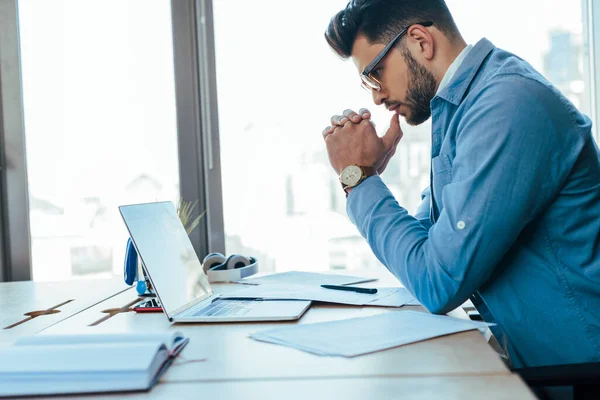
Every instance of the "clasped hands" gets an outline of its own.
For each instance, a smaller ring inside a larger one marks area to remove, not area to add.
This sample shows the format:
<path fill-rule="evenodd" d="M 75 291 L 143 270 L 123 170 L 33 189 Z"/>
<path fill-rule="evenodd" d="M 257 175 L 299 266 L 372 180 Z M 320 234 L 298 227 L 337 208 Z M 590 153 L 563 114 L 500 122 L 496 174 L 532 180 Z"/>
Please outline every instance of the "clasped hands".
<path fill-rule="evenodd" d="M 403 135 L 399 122 L 399 115 L 394 113 L 391 119 L 390 127 L 383 137 L 379 137 L 371 120 L 371 114 L 368 110 L 363 108 L 357 113 L 347 108 L 342 115 L 335 115 L 331 117 L 331 125 L 324 129 L 322 133 L 326 145 L 330 163 L 339 176 L 344 168 L 351 165 L 364 166 L 374 166 L 380 175 L 385 169 L 389 161 L 395 153 L 397 146 Z"/>

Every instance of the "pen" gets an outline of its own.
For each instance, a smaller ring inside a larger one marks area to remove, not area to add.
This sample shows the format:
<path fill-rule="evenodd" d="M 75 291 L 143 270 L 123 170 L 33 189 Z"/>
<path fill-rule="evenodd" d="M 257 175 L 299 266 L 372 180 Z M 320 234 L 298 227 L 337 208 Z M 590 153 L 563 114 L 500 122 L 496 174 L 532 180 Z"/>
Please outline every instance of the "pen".
<path fill-rule="evenodd" d="M 373 288 L 366 288 L 349 286 L 331 285 L 321 285 L 321 287 L 328 289 L 340 290 L 353 291 L 360 293 L 374 294 L 377 293 L 377 289 Z"/>

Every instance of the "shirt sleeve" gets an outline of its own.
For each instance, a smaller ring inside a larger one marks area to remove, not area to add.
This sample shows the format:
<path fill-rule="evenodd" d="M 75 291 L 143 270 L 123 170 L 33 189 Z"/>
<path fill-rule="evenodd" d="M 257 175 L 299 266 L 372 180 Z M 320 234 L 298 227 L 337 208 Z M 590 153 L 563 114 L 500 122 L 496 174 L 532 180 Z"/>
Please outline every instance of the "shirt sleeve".
<path fill-rule="evenodd" d="M 545 85 L 522 76 L 506 75 L 495 79 L 479 92 L 458 126 L 456 137 L 456 151 L 452 168 L 452 180 L 442 191 L 443 208 L 436 223 L 429 229 L 399 205 L 379 177 L 370 177 L 352 191 L 348 199 L 347 210 L 350 218 L 369 243 L 375 255 L 430 312 L 445 313 L 459 306 L 484 284 L 525 227 L 549 204 L 563 185 L 585 142 L 582 127 L 590 122 Z"/>
<path fill-rule="evenodd" d="M 419 220 L 423 226 L 427 229 L 431 228 L 432 222 L 430 216 L 430 212 L 431 204 L 430 202 L 431 198 L 431 194 L 430 189 L 428 186 L 421 194 L 421 199 L 422 201 L 417 210 L 415 214 L 415 218 Z"/>

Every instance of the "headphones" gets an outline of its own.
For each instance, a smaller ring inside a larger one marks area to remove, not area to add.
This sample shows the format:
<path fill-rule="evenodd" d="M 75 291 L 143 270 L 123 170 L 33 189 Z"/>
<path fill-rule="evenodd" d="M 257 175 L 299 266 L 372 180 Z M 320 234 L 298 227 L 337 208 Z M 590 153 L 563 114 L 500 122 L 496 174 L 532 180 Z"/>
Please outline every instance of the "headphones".
<path fill-rule="evenodd" d="M 220 253 L 215 253 L 207 254 L 202 263 L 202 267 L 210 282 L 225 282 L 239 280 L 257 273 L 258 269 L 258 261 L 253 257 L 247 257 L 237 254 L 233 254 L 227 257 Z M 154 295 L 148 278 L 145 270 L 142 265 L 143 280 L 138 278 L 138 255 L 134 245 L 130 238 L 128 237 L 124 265 L 124 280 L 127 285 L 132 286 L 137 280 L 136 287 L 137 293 L 141 296 L 150 296 Z"/>
<path fill-rule="evenodd" d="M 144 276 L 144 279 L 138 281 L 138 254 L 130 238 L 128 238 L 127 243 L 124 266 L 124 280 L 127 285 L 132 286 L 137 280 L 136 289 L 138 295 L 142 296 L 153 295 L 151 289 L 149 280 L 143 267 L 142 272 Z"/>
<path fill-rule="evenodd" d="M 202 268 L 208 277 L 209 282 L 226 282 L 239 280 L 257 273 L 258 269 L 258 261 L 253 257 L 248 257 L 238 254 L 233 254 L 227 257 L 220 253 L 211 253 L 204 257 L 202 264 Z"/>

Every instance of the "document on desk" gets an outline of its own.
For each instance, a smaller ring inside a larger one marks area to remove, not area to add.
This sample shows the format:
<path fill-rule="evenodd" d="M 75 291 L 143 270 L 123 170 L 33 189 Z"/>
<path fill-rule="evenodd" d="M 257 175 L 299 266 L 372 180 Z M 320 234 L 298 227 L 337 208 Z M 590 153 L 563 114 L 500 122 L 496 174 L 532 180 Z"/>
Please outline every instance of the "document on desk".
<path fill-rule="evenodd" d="M 369 294 L 346 291 L 328 289 L 312 285 L 288 285 L 270 284 L 264 285 L 252 286 L 224 294 L 222 298 L 258 298 L 274 300 L 308 300 L 351 305 L 364 305 L 390 307 L 400 307 L 406 304 L 414 301 L 414 297 L 404 288 L 393 287 L 379 288 L 376 294 Z"/>
<path fill-rule="evenodd" d="M 417 306 L 421 305 L 407 289 L 403 288 L 392 288 L 397 290 L 389 295 L 377 300 L 371 302 L 366 305 L 373 306 L 391 307 L 412 306 Z"/>
<path fill-rule="evenodd" d="M 369 278 L 354 276 L 308 272 L 302 271 L 287 271 L 289 272 L 277 273 L 261 277 L 243 279 L 235 282 L 239 283 L 256 285 L 269 284 L 292 284 L 311 285 L 318 286 L 322 284 L 339 285 L 348 285 L 376 281 L 378 278 Z"/>
<path fill-rule="evenodd" d="M 323 356 L 334 356 L 353 357 L 459 332 L 484 328 L 492 324 L 424 313 L 415 311 L 390 311 L 379 315 L 328 322 L 296 325 L 291 327 L 270 329 L 251 334 L 250 337 L 256 340 L 291 347 L 311 353 Z"/>

